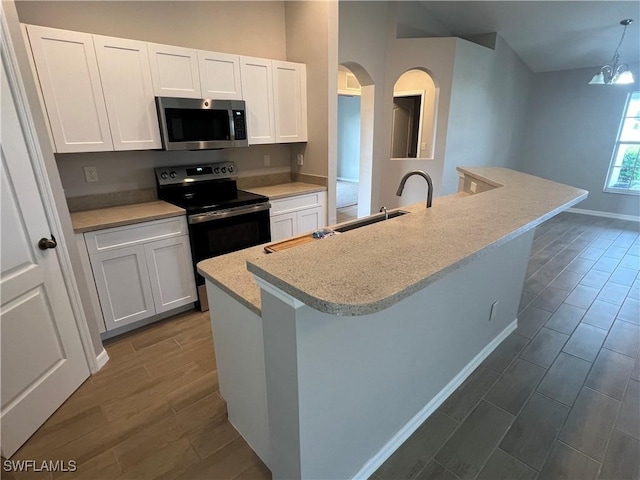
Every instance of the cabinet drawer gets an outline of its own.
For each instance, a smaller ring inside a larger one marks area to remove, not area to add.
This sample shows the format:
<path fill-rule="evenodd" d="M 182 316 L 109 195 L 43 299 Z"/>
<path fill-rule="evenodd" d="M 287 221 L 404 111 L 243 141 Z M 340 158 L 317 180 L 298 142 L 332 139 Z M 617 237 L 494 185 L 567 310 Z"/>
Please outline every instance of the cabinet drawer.
<path fill-rule="evenodd" d="M 317 193 L 301 195 L 293 197 L 275 200 L 271 200 L 271 204 L 270 215 L 275 215 L 313 207 L 318 206 L 322 204 L 321 198 L 322 192 L 317 192 Z"/>
<path fill-rule="evenodd" d="M 188 234 L 187 227 L 186 217 L 182 216 L 119 227 L 84 233 L 89 254 L 104 252 L 119 248 L 127 247 L 147 242 L 165 239 Z"/>

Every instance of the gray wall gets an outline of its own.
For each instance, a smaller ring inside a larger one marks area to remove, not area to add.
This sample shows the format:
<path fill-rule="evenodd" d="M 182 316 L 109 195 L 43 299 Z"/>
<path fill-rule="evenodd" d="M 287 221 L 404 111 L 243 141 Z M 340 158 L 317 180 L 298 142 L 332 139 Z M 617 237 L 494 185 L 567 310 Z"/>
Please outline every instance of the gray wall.
<path fill-rule="evenodd" d="M 352 96 L 338 95 L 338 157 L 337 174 L 338 178 L 358 180 L 359 176 L 360 146 L 360 108 L 361 104 L 359 96 Z"/>
<path fill-rule="evenodd" d="M 615 86 L 587 85 L 596 69 L 590 68 L 535 74 L 531 93 L 531 101 L 527 109 L 526 133 L 520 158 L 519 169 L 528 173 L 588 190 L 588 198 L 576 206 L 583 209 L 627 215 L 640 216 L 640 200 L 638 196 L 608 193 L 602 192 L 627 96 L 634 86 Z M 636 69 L 636 83 L 640 77 Z"/>
<path fill-rule="evenodd" d="M 455 168 L 459 166 L 502 166 L 512 168 L 517 168 L 526 115 L 527 100 L 533 77 L 531 71 L 502 38 L 498 37 L 495 51 L 464 40 L 458 40 L 456 50 L 443 177 L 442 195 L 452 194 L 457 190 L 458 177 Z"/>

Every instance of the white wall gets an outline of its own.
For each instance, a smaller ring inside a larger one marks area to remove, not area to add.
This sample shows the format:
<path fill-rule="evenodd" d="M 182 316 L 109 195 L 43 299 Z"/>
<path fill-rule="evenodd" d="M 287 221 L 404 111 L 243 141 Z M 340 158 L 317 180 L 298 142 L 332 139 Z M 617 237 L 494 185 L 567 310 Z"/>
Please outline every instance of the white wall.
<path fill-rule="evenodd" d="M 456 166 L 474 166 L 491 165 L 513 167 L 518 166 L 529 91 L 533 74 L 501 37 L 497 39 L 496 49 L 492 50 L 464 40 L 455 38 L 396 38 L 396 26 L 398 35 L 407 36 L 418 35 L 415 18 L 423 18 L 426 33 L 446 34 L 435 21 L 410 2 L 344 2 L 340 7 L 340 63 L 351 61 L 361 65 L 369 72 L 376 86 L 374 151 L 372 210 L 377 210 L 382 205 L 393 207 L 424 201 L 427 187 L 420 179 L 409 181 L 401 200 L 394 195 L 401 176 L 413 169 L 423 169 L 433 177 L 435 195 L 447 195 L 457 190 Z M 393 85 L 402 73 L 417 66 L 429 72 L 436 83 L 439 97 L 435 131 L 435 149 L 433 160 L 389 161 Z"/>
<path fill-rule="evenodd" d="M 393 207 L 426 201 L 427 183 L 418 177 L 407 182 L 402 198 L 396 197 L 395 192 L 403 175 L 412 170 L 418 169 L 425 171 L 432 177 L 435 197 L 442 191 L 442 178 L 447 140 L 446 136 L 449 119 L 450 97 L 451 99 L 455 56 L 458 39 L 451 37 L 446 38 L 418 38 L 396 39 L 391 42 L 388 48 L 386 71 L 386 79 L 382 113 L 384 125 L 383 137 L 379 140 L 383 146 L 384 157 L 381 157 L 380 198 L 381 205 Z M 436 85 L 436 93 L 438 97 L 437 116 L 435 122 L 435 145 L 433 159 L 429 160 L 412 159 L 408 160 L 390 160 L 390 154 L 392 123 L 392 109 L 394 85 L 399 77 L 407 71 L 418 67 L 427 70 Z"/>
<path fill-rule="evenodd" d="M 447 137 L 442 190 L 443 195 L 457 192 L 458 177 L 455 168 L 459 166 L 500 166 L 513 168 L 518 167 L 525 121 L 527 117 L 528 98 L 533 76 L 531 71 L 499 35 L 495 51 L 459 38 L 457 42 Z"/>
<path fill-rule="evenodd" d="M 619 86 L 587 85 L 597 68 L 589 68 L 536 74 L 533 78 L 531 101 L 527 109 L 527 123 L 519 167 L 522 171 L 563 183 L 588 190 L 589 197 L 578 205 L 579 208 L 628 215 L 640 216 L 640 200 L 638 196 L 607 193 L 603 190 L 627 95 L 634 86 Z M 636 82 L 640 81 L 640 75 L 635 67 Z"/>
<path fill-rule="evenodd" d="M 381 113 L 383 106 L 386 64 L 386 55 L 390 26 L 391 4 L 384 1 L 339 2 L 339 63 L 348 67 L 356 76 L 363 87 L 361 99 L 362 103 L 361 130 L 363 138 L 371 138 L 372 142 L 367 142 L 361 153 L 362 158 L 372 158 L 373 162 L 363 162 L 360 166 L 360 181 L 358 216 L 369 214 L 372 210 L 377 211 L 381 205 L 379 198 L 380 190 L 378 186 L 380 179 L 382 162 L 389 149 L 384 150 L 381 140 L 386 134 Z M 368 205 L 361 199 L 369 199 Z"/>
<path fill-rule="evenodd" d="M 360 112 L 361 104 L 359 96 L 352 96 L 338 95 L 338 154 L 337 177 L 344 179 L 358 181 L 359 177 L 360 147 Z"/>

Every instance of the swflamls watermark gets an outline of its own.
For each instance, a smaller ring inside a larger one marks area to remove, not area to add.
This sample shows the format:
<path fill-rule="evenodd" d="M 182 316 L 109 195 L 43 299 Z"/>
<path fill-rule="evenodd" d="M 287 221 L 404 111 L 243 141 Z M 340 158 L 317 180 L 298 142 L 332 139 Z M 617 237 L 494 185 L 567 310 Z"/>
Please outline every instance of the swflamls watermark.
<path fill-rule="evenodd" d="M 77 469 L 77 462 L 74 460 L 32 460 L 29 459 L 25 460 L 3 460 L 3 470 L 7 472 L 75 472 Z"/>

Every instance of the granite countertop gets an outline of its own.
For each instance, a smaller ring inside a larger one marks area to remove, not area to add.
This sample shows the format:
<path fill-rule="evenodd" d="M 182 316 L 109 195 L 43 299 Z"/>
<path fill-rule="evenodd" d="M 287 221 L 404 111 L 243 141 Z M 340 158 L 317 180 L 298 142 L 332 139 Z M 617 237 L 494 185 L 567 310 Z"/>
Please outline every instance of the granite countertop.
<path fill-rule="evenodd" d="M 274 200 L 299 195 L 328 190 L 325 186 L 318 185 L 300 182 L 290 182 L 281 184 L 260 187 L 246 188 L 244 190 L 253 193 L 266 196 L 271 200 Z"/>
<path fill-rule="evenodd" d="M 383 222 L 266 256 L 261 246 L 210 259 L 198 264 L 199 272 L 256 313 L 260 313 L 260 291 L 252 277 L 252 273 L 317 310 L 338 315 L 363 315 L 379 311 L 422 289 L 487 250 L 501 245 L 584 199 L 587 191 L 503 168 L 494 167 L 458 168 L 458 170 L 497 187 L 492 190 L 474 195 L 455 194 L 434 199 L 432 208 L 426 209 L 423 202 L 402 209 L 412 213 Z"/>
<path fill-rule="evenodd" d="M 185 215 L 185 210 L 181 208 L 166 202 L 158 200 L 158 201 L 149 202 L 125 205 L 82 211 L 71 213 L 71 218 L 73 227 L 75 233 L 80 233 L 97 230 L 149 221 L 178 216 Z"/>

